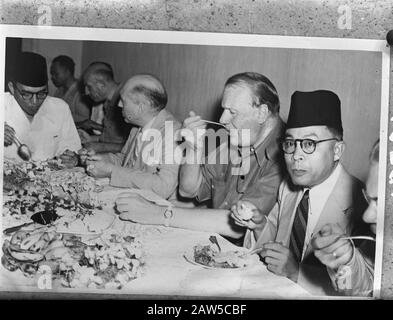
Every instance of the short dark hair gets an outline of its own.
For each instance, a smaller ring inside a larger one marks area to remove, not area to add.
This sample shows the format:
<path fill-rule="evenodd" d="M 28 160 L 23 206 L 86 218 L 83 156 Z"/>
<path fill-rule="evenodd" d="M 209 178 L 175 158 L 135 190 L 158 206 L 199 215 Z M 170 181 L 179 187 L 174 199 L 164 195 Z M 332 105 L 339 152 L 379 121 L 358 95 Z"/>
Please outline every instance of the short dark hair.
<path fill-rule="evenodd" d="M 163 91 L 151 88 L 141 85 L 136 85 L 132 90 L 133 93 L 142 94 L 151 104 L 151 105 L 155 110 L 160 111 L 164 108 L 166 107 L 168 99 L 165 89 L 163 89 Z"/>
<path fill-rule="evenodd" d="M 280 104 L 278 94 L 276 89 L 272 82 L 265 76 L 261 74 L 253 72 L 245 72 L 243 73 L 235 74 L 228 79 L 225 84 L 225 87 L 232 85 L 241 84 L 246 84 L 252 91 L 256 99 L 257 100 L 253 102 L 258 105 L 265 104 L 267 105 L 270 112 L 274 114 L 278 113 L 280 108 Z"/>
<path fill-rule="evenodd" d="M 53 59 L 52 64 L 57 63 L 64 68 L 70 71 L 71 74 L 74 75 L 75 68 L 75 64 L 73 60 L 73 59 L 68 56 L 63 55 L 59 55 Z"/>
<path fill-rule="evenodd" d="M 379 138 L 374 144 L 371 151 L 370 156 L 370 162 L 375 163 L 379 163 Z"/>

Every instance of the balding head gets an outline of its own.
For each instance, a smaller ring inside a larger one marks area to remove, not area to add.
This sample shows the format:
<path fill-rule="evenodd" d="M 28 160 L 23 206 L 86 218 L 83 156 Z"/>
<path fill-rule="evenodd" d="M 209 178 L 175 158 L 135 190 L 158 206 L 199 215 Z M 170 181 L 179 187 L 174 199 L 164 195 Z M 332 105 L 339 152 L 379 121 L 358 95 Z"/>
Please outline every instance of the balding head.
<path fill-rule="evenodd" d="M 112 67 L 108 64 L 104 62 L 93 62 L 88 66 L 83 75 L 83 80 L 85 87 L 85 91 L 87 95 L 89 95 L 92 100 L 98 103 L 104 101 L 113 91 L 116 84 L 114 80 Z"/>
<path fill-rule="evenodd" d="M 92 62 L 86 69 L 83 76 L 85 83 L 87 79 L 92 76 L 97 76 L 101 78 L 105 81 L 114 81 L 114 79 L 113 70 L 109 63 L 99 61 L 95 62 Z"/>
<path fill-rule="evenodd" d="M 130 98 L 134 100 L 137 99 L 137 100 L 142 99 L 149 102 L 151 108 L 157 111 L 159 111 L 166 107 L 167 101 L 167 94 L 165 89 L 161 82 L 155 77 L 151 75 L 147 74 L 140 74 L 132 77 L 125 83 L 120 93 L 122 96 Z"/>

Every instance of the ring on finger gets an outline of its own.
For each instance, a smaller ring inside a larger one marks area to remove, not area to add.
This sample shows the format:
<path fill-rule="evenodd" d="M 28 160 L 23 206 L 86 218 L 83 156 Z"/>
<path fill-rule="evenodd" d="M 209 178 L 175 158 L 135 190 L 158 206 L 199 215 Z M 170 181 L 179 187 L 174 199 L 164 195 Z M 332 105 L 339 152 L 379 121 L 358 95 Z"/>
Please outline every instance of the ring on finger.
<path fill-rule="evenodd" d="M 334 251 L 332 254 L 334 258 L 337 258 L 337 253 Z"/>

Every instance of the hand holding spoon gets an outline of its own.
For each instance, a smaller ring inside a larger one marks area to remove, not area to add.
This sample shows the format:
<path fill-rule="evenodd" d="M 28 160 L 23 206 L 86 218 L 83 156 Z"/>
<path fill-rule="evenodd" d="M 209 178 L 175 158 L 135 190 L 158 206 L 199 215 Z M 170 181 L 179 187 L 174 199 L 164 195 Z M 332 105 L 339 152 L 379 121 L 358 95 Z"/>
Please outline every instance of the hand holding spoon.
<path fill-rule="evenodd" d="M 14 141 L 17 147 L 18 147 L 17 152 L 20 157 L 24 160 L 27 161 L 31 159 L 31 152 L 27 145 L 26 144 L 22 144 L 16 136 L 15 134 L 14 137 Z"/>

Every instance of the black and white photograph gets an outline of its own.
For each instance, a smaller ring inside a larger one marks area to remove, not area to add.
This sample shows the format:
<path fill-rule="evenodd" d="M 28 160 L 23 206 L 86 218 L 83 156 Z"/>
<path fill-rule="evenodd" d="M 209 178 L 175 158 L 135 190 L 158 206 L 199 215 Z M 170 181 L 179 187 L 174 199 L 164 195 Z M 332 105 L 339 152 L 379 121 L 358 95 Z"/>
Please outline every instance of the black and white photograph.
<path fill-rule="evenodd" d="M 167 31 L 2 25 L 1 32 L 4 48 L 1 58 L 4 93 L 2 106 L 2 189 L 0 290 L 9 292 L 58 293 L 71 296 L 85 294 L 117 297 L 128 296 L 220 298 L 243 299 L 307 299 L 380 298 L 383 255 L 389 109 L 389 81 L 390 49 L 385 40 Z"/>

